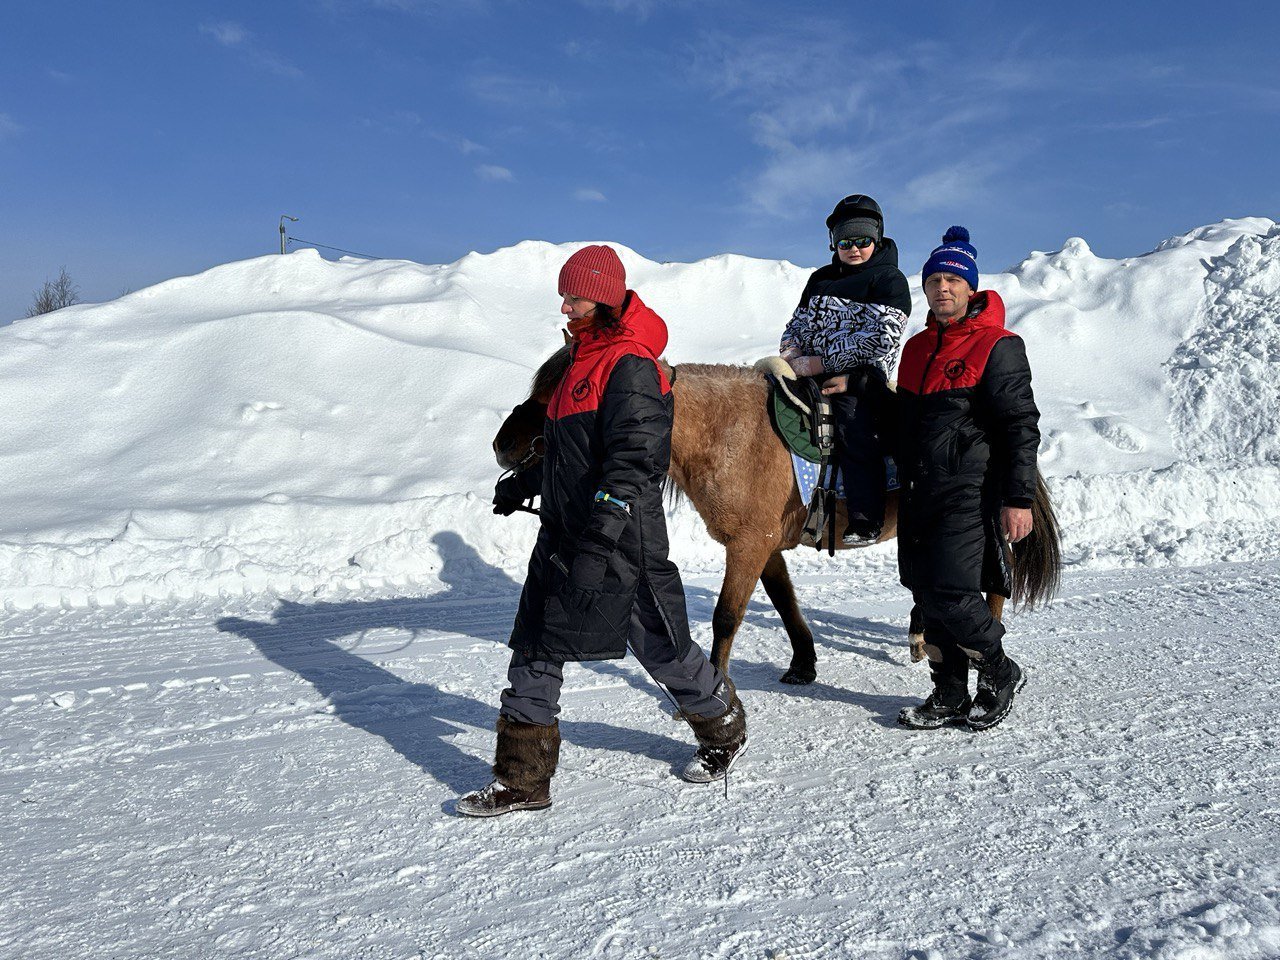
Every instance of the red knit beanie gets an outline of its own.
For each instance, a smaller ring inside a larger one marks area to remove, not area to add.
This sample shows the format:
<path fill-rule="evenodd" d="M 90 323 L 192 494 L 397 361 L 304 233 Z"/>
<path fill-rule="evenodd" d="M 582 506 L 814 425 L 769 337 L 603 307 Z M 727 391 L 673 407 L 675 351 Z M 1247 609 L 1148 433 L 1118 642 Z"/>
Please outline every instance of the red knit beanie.
<path fill-rule="evenodd" d="M 602 245 L 591 245 L 579 250 L 566 261 L 559 274 L 558 289 L 561 295 L 567 294 L 618 309 L 623 304 L 626 294 L 626 279 L 624 266 L 617 255 L 610 247 Z"/>

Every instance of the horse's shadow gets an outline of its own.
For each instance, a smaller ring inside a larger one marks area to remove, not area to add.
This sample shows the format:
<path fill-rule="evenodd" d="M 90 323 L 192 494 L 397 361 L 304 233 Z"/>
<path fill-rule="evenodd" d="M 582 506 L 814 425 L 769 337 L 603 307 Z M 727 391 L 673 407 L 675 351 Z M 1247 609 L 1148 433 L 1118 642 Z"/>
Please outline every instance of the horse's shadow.
<path fill-rule="evenodd" d="M 897 717 L 901 708 L 917 701 L 909 697 L 882 694 L 845 688 L 818 681 L 802 685 L 782 685 L 778 679 L 778 666 L 772 663 L 735 658 L 731 662 L 731 676 L 740 691 L 778 692 L 780 686 L 791 696 L 817 701 L 846 704 L 866 713 L 879 726 L 898 730 Z"/>
<path fill-rule="evenodd" d="M 905 630 L 880 622 L 822 610 L 804 608 L 805 619 L 814 633 L 815 644 L 858 655 L 890 664 L 897 662 L 890 651 L 904 647 Z M 751 600 L 741 622 L 775 631 L 785 639 L 786 635 L 780 616 L 771 604 Z M 700 587 L 686 588 L 691 619 L 707 622 L 711 620 L 718 597 L 715 593 Z M 815 625 L 838 630 L 839 635 L 828 629 L 815 629 Z"/>
<path fill-rule="evenodd" d="M 503 571 L 488 564 L 456 533 L 444 532 L 434 537 L 445 563 L 439 577 L 449 588 L 429 597 L 366 601 L 300 603 L 280 600 L 268 622 L 223 617 L 214 624 L 220 632 L 238 635 L 251 642 L 265 658 L 309 683 L 328 703 L 337 719 L 383 739 L 394 751 L 455 792 L 481 785 L 487 775 L 488 764 L 458 747 L 452 740 L 472 728 L 492 729 L 497 715 L 496 694 L 490 703 L 444 690 L 430 683 L 410 681 L 366 659 L 358 649 L 377 656 L 402 651 L 433 634 L 458 634 L 492 642 L 505 642 L 511 618 L 505 610 L 495 616 L 494 604 L 441 603 L 482 593 L 487 600 L 514 599 L 521 587 Z M 674 764 L 687 745 L 673 739 L 594 722 L 573 721 L 561 724 L 565 740 L 585 748 L 619 750 Z M 634 684 L 635 676 L 613 664 L 591 664 L 600 673 L 621 675 Z M 397 646 L 386 648 L 378 641 L 390 637 Z"/>

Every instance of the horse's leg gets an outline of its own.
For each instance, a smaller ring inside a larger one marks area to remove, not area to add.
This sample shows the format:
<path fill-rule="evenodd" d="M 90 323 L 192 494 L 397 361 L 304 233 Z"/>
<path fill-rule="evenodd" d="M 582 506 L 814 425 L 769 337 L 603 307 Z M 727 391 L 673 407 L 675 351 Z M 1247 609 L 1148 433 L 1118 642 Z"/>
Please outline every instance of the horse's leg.
<path fill-rule="evenodd" d="M 990 612 L 994 620 L 1001 623 L 1005 601 L 1005 597 L 995 592 L 989 594 L 987 599 Z"/>
<path fill-rule="evenodd" d="M 925 638 L 923 620 L 918 608 L 913 606 L 910 616 L 909 636 L 911 661 L 916 662 L 923 660 L 926 656 L 924 648 Z M 993 618 L 999 623 L 1002 619 L 1003 610 L 1005 603 L 1005 598 L 997 593 L 992 593 L 987 596 L 988 607 Z"/>
<path fill-rule="evenodd" d="M 736 634 L 755 586 L 759 582 L 770 552 L 767 540 L 758 536 L 746 535 L 727 544 L 725 577 L 712 618 L 713 640 L 711 659 L 718 668 L 727 674 L 730 654 Z M 763 548 L 759 545 L 762 541 L 767 545 Z"/>
<path fill-rule="evenodd" d="M 913 605 L 910 615 L 909 636 L 911 662 L 918 662 L 926 658 L 925 645 L 925 632 L 922 615 L 917 605 Z"/>
<path fill-rule="evenodd" d="M 762 572 L 760 580 L 771 602 L 781 617 L 793 649 L 792 660 L 787 670 L 780 678 L 782 682 L 790 684 L 807 684 L 816 680 L 816 653 L 812 631 L 808 625 L 799 606 L 783 553 L 779 550 L 770 556 Z"/>

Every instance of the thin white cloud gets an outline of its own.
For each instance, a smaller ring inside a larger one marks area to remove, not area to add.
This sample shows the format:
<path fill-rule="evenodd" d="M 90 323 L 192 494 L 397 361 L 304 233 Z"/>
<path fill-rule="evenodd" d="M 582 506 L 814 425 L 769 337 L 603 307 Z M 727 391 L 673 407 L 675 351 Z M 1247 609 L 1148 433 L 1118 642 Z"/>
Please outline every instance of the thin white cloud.
<path fill-rule="evenodd" d="M 261 67 L 284 77 L 296 79 L 303 77 L 303 71 L 278 55 L 268 51 L 256 51 L 252 59 Z"/>
<path fill-rule="evenodd" d="M 256 42 L 253 34 L 242 25 L 232 20 L 200 24 L 200 32 L 211 37 L 220 45 L 237 51 L 249 62 L 260 68 L 284 77 L 296 79 L 303 77 L 303 72 L 286 59 Z"/>
<path fill-rule="evenodd" d="M 224 46 L 233 47 L 240 46 L 249 41 L 251 34 L 241 25 L 232 21 L 223 21 L 221 22 L 201 24 L 200 28 L 201 32 L 214 38 L 216 42 Z"/>
<path fill-rule="evenodd" d="M 914 213 L 968 206 L 981 199 L 988 179 L 996 170 L 988 163 L 974 163 L 966 158 L 957 162 L 928 171 L 911 179 L 897 195 L 897 205 L 903 212 Z"/>
<path fill-rule="evenodd" d="M 18 136 L 24 129 L 7 113 L 0 113 L 0 140 Z"/>
<path fill-rule="evenodd" d="M 429 135 L 434 139 L 453 148 L 465 156 L 481 153 L 487 153 L 489 148 L 466 137 L 451 133 L 438 131 L 432 131 Z"/>
<path fill-rule="evenodd" d="M 345 16 L 360 16 L 371 10 L 397 14 L 425 16 L 438 16 L 452 14 L 473 14 L 489 12 L 491 8 L 491 0 L 315 0 L 315 5 L 332 15 Z"/>
<path fill-rule="evenodd" d="M 46 68 L 46 75 L 57 82 L 66 84 L 75 81 L 75 76 L 69 73 L 52 68 Z"/>
<path fill-rule="evenodd" d="M 476 175 L 481 179 L 490 182 L 513 182 L 515 178 L 511 170 L 503 166 L 488 164 L 484 164 L 475 168 Z"/>
<path fill-rule="evenodd" d="M 670 5 L 670 0 L 664 4 L 663 0 L 579 0 L 580 4 L 588 9 L 603 10 L 619 14 L 633 15 L 641 20 L 647 19 L 658 6 Z"/>
<path fill-rule="evenodd" d="M 523 108 L 558 108 L 564 105 L 568 98 L 564 90 L 557 83 L 496 72 L 484 72 L 473 75 L 468 82 L 472 95 L 483 101 L 501 105 Z"/>
<path fill-rule="evenodd" d="M 808 215 L 813 205 L 849 193 L 857 183 L 863 192 L 875 192 L 867 182 L 868 175 L 877 173 L 874 154 L 849 148 L 792 147 L 772 157 L 748 185 L 748 198 L 753 208 L 772 216 L 789 219 Z"/>
<path fill-rule="evenodd" d="M 600 190 L 592 188 L 581 188 L 576 190 L 574 196 L 576 200 L 583 202 L 606 202 L 607 198 Z"/>
<path fill-rule="evenodd" d="M 423 121 L 421 115 L 412 110 L 395 110 L 388 114 L 378 117 L 360 117 L 357 122 L 363 126 L 387 134 L 401 134 L 414 132 L 419 129 Z"/>
<path fill-rule="evenodd" d="M 1167 116 L 1157 116 L 1153 117 L 1126 120 L 1106 121 L 1090 125 L 1086 125 L 1086 129 L 1105 131 L 1125 132 L 1132 131 L 1140 132 L 1166 125 L 1172 122 L 1172 118 Z"/>

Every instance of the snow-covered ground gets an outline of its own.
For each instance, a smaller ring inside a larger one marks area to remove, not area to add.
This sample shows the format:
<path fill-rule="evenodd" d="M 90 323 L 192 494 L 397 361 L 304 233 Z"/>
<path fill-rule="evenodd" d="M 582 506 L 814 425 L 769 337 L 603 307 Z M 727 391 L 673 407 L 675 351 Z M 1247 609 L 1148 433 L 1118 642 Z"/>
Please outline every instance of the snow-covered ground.
<path fill-rule="evenodd" d="M 902 625 L 907 604 L 890 575 L 825 574 L 801 578 L 800 597 L 818 632 L 820 682 L 800 689 L 776 682 L 789 657 L 777 616 L 758 595 L 736 646 L 735 674 L 750 714 L 753 746 L 733 775 L 728 801 L 719 787 L 683 784 L 672 773 L 690 751 L 690 737 L 631 659 L 568 670 L 561 765 L 552 810 L 479 822 L 450 815 L 456 793 L 485 783 L 518 584 L 456 542 L 443 578 L 469 584 L 469 592 L 362 602 L 212 601 L 10 613 L 1 620 L 6 655 L 0 670 L 0 722 L 3 726 L 0 955 L 16 958 L 534 958 L 1158 958 L 1162 960 L 1247 960 L 1280 956 L 1280 757 L 1274 733 L 1280 562 L 1068 574 L 1060 598 L 1043 611 L 1014 618 L 1010 648 L 1032 671 L 1014 716 L 988 735 L 896 728 L 895 713 L 927 689 L 926 671 L 908 662 Z M 704 577 L 688 584 L 696 638 L 707 644 L 716 582 Z"/>

